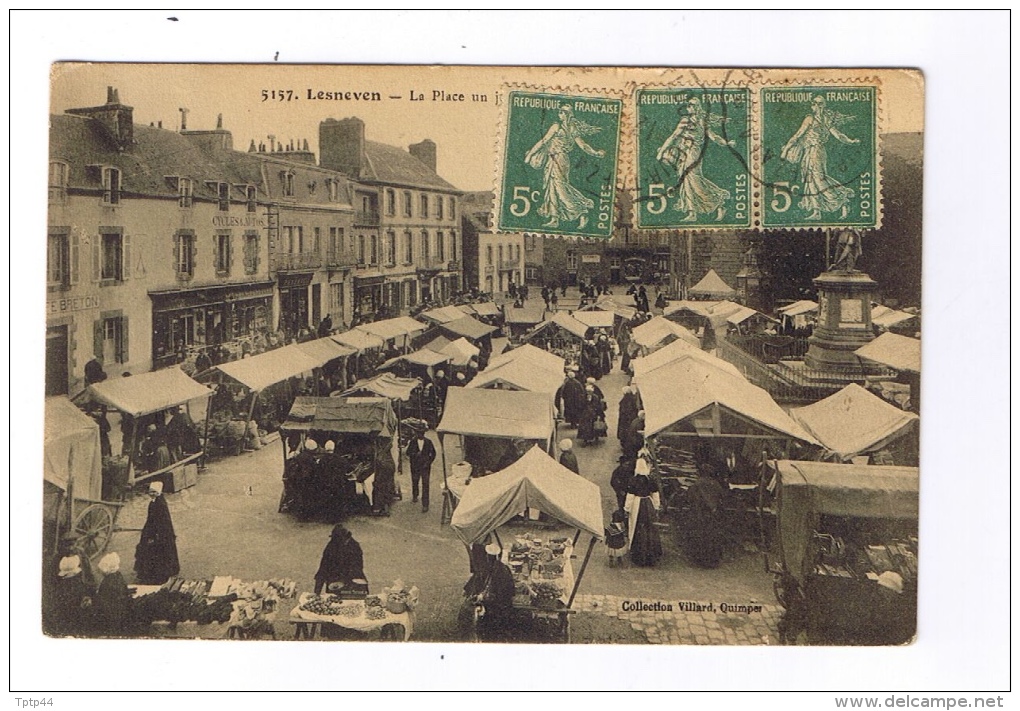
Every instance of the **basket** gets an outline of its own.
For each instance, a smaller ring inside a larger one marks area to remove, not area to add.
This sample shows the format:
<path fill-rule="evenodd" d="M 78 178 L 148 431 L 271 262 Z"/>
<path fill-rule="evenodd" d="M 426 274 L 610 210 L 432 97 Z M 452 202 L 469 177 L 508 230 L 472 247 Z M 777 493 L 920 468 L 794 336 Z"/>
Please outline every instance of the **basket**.
<path fill-rule="evenodd" d="M 386 610 L 393 615 L 397 615 L 404 614 L 408 610 L 406 602 L 398 601 L 394 601 L 388 598 L 385 605 Z"/>

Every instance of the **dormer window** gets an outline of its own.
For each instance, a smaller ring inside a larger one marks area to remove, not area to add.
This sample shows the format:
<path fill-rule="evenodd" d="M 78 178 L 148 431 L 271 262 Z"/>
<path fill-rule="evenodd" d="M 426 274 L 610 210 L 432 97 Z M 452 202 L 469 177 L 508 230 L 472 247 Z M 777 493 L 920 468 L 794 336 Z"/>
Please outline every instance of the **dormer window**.
<path fill-rule="evenodd" d="M 247 212 L 256 212 L 257 206 L 257 193 L 258 195 L 257 187 L 253 185 L 247 185 L 245 188 L 245 196 L 247 208 Z"/>
<path fill-rule="evenodd" d="M 69 168 L 68 164 L 58 161 L 51 161 L 49 164 L 49 201 L 54 202 L 61 203 L 65 201 L 68 181 Z"/>
<path fill-rule="evenodd" d="M 193 201 L 193 192 L 194 188 L 192 179 L 186 178 L 178 178 L 179 207 L 184 208 L 188 208 L 192 207 Z"/>
<path fill-rule="evenodd" d="M 223 182 L 216 183 L 218 210 L 221 211 L 228 211 L 230 206 L 230 187 L 229 183 Z"/>
<path fill-rule="evenodd" d="M 103 198 L 103 203 L 109 205 L 114 205 L 119 204 L 121 196 L 122 182 L 121 173 L 120 169 L 113 167 L 103 167 L 102 172 Z"/>
<path fill-rule="evenodd" d="M 295 175 L 293 171 L 285 171 L 281 173 L 281 177 L 283 184 L 283 197 L 295 197 L 294 180 Z"/>
<path fill-rule="evenodd" d="M 328 179 L 327 184 L 328 198 L 330 202 L 339 202 L 339 181 L 332 179 Z"/>

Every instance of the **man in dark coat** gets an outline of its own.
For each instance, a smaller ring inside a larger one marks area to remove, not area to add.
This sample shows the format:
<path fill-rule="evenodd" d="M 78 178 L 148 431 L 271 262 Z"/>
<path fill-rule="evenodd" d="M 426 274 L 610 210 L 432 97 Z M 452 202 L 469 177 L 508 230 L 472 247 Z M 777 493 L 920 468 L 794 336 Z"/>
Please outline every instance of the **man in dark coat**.
<path fill-rule="evenodd" d="M 638 453 L 644 444 L 645 415 L 644 411 L 639 411 L 637 416 L 633 419 L 628 428 L 626 440 L 622 444 L 624 453 L 631 457 L 636 458 Z"/>
<path fill-rule="evenodd" d="M 561 452 L 559 463 L 576 474 L 580 475 L 579 466 L 576 455 L 572 450 L 573 442 L 568 438 L 562 440 L 559 445 Z"/>
<path fill-rule="evenodd" d="M 365 581 L 363 552 L 361 547 L 346 528 L 341 523 L 333 527 L 330 540 L 323 552 L 318 570 L 315 575 L 315 593 L 319 594 L 331 584 L 340 582 L 346 587 L 356 580 Z"/>
<path fill-rule="evenodd" d="M 423 427 L 415 430 L 415 436 L 408 445 L 406 450 L 410 464 L 411 476 L 412 498 L 413 503 L 417 502 L 419 497 L 419 484 L 421 487 L 422 512 L 428 512 L 430 497 L 430 479 L 431 467 L 436 457 L 436 451 L 434 445 L 426 436 Z"/>
<path fill-rule="evenodd" d="M 619 414 L 617 426 L 617 437 L 622 446 L 625 442 L 629 426 L 637 416 L 639 410 L 636 387 L 632 386 L 623 387 L 623 395 L 619 404 Z"/>
<path fill-rule="evenodd" d="M 324 338 L 332 333 L 333 325 L 331 317 L 328 313 L 320 322 L 317 329 L 317 336 L 320 338 Z"/>
<path fill-rule="evenodd" d="M 555 405 L 568 425 L 576 428 L 584 399 L 584 387 L 573 375 L 573 371 L 568 371 L 563 383 L 557 391 L 555 398 Z"/>
<path fill-rule="evenodd" d="M 145 585 L 158 585 L 164 583 L 168 578 L 178 575 L 180 568 L 176 543 L 176 538 L 168 506 L 163 495 L 163 483 L 158 481 L 152 481 L 149 486 L 150 501 L 147 516 L 135 554 L 135 562 L 136 582 Z"/>

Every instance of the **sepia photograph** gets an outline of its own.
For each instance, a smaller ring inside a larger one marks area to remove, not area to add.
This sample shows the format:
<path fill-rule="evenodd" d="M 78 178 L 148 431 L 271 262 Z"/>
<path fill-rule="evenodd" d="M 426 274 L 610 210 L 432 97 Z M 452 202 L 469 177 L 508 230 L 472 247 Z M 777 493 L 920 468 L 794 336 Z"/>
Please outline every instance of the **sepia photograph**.
<path fill-rule="evenodd" d="M 34 427 L 11 499 L 11 566 L 33 580 L 12 602 L 12 635 L 59 664 L 79 659 L 55 691 L 122 688 L 84 670 L 136 660 L 124 690 L 562 689 L 807 690 L 938 688 L 940 678 L 976 692 L 993 689 L 996 665 L 974 674 L 952 662 L 943 636 L 953 628 L 960 651 L 980 648 L 1006 584 L 1001 571 L 968 593 L 979 566 L 1010 538 L 997 521 L 1008 519 L 1009 496 L 995 497 L 986 514 L 958 476 L 965 470 L 986 493 L 1003 485 L 998 434 L 967 463 L 959 449 L 978 436 L 967 411 L 998 433 L 1009 396 L 986 382 L 1007 367 L 1008 337 L 945 290 L 983 283 L 1004 299 L 1009 266 L 998 224 L 964 233 L 949 255 L 947 230 L 961 230 L 947 195 L 945 77 L 905 52 L 819 51 L 811 61 L 778 45 L 772 55 L 705 50 L 695 59 L 649 51 L 582 64 L 550 46 L 539 63 L 482 51 L 463 35 L 464 62 L 410 51 L 425 30 L 458 16 L 466 28 L 508 26 L 497 46 L 562 13 L 383 13 L 412 37 L 405 55 L 345 39 L 371 12 L 294 13 L 293 21 L 323 19 L 307 38 L 337 41 L 337 51 L 173 54 L 53 52 L 32 78 L 47 116 L 31 160 L 48 172 L 24 228 L 47 230 L 37 269 L 12 266 L 12 320 L 26 318 L 39 335 L 11 366 L 13 427 Z M 165 23 L 153 36 L 211 32 L 195 20 L 239 21 L 241 13 L 134 13 L 125 22 Z M 859 28 L 869 13 L 757 13 L 771 29 L 820 27 L 838 15 Z M 638 14 L 593 12 L 564 36 L 618 18 L 620 38 L 639 38 Z M 654 14 L 686 32 L 737 13 Z M 955 391 L 949 369 L 979 365 L 967 393 Z M 969 335 L 944 346 L 948 330 L 986 336 L 984 366 Z M 48 676 L 11 660 L 30 689 Z M 922 305 L 930 330 L 922 379 Z M 287 14 L 257 13 L 247 21 L 281 21 Z M 969 262 L 981 253 L 992 258 L 984 273 Z M 734 680 L 725 669 L 756 668 Z"/>

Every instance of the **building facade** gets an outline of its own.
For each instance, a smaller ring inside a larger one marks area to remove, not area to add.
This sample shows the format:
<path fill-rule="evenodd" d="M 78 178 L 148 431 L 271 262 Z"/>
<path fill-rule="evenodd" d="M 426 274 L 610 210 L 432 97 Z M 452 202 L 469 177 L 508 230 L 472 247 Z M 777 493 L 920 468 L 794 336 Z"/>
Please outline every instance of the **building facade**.
<path fill-rule="evenodd" d="M 436 174 L 437 146 L 429 140 L 410 146 L 408 151 L 365 139 L 365 124 L 357 117 L 340 120 L 328 119 L 320 123 L 320 167 L 347 175 L 352 181 L 354 215 L 350 244 L 355 254 L 353 309 L 355 319 L 396 315 L 423 302 L 448 300 L 462 289 L 462 242 L 459 213 L 460 191 Z"/>
<path fill-rule="evenodd" d="M 462 225 L 465 255 L 464 270 L 465 283 L 468 288 L 476 288 L 485 293 L 494 294 L 507 293 L 510 283 L 520 285 L 525 283 L 525 244 L 527 236 L 522 233 L 496 233 L 493 227 L 493 216 L 494 194 L 489 191 L 465 193 L 463 197 L 463 213 Z"/>

